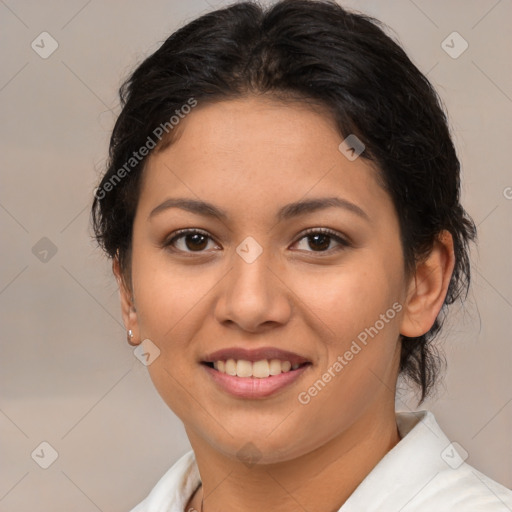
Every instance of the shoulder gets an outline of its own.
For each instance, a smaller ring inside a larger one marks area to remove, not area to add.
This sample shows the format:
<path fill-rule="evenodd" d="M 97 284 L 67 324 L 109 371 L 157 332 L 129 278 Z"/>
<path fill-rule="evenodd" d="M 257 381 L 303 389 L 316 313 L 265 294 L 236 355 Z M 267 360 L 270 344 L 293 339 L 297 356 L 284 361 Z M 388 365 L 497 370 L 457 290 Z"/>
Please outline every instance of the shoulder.
<path fill-rule="evenodd" d="M 393 449 L 389 451 L 358 487 L 341 508 L 340 512 L 417 512 L 512 512 L 512 491 L 493 480 L 465 462 L 467 455 L 457 443 L 452 443 L 440 428 L 431 412 L 425 411 L 397 413 L 396 418 L 401 440 Z"/>
<path fill-rule="evenodd" d="M 421 449 L 419 445 L 423 441 L 430 449 L 430 454 L 426 454 L 424 461 L 431 466 L 430 473 L 425 474 L 426 478 L 422 487 L 403 510 L 403 512 L 429 512 L 433 510 L 437 512 L 451 512 L 455 511 L 474 512 L 503 512 L 512 511 L 512 491 L 479 471 L 465 461 L 467 455 L 457 443 L 450 442 L 437 423 L 432 413 L 425 411 L 422 421 L 427 428 L 421 430 L 421 434 L 417 434 L 416 443 L 412 443 L 410 448 L 416 450 L 416 455 Z M 417 424 L 410 432 L 417 429 Z"/>
<path fill-rule="evenodd" d="M 512 491 L 493 480 L 465 462 L 456 469 L 448 468 L 438 472 L 411 503 L 409 508 L 405 508 L 402 512 L 429 512 L 433 510 L 440 512 L 452 512 L 456 511 L 473 512 L 503 512 L 512 511 Z"/>

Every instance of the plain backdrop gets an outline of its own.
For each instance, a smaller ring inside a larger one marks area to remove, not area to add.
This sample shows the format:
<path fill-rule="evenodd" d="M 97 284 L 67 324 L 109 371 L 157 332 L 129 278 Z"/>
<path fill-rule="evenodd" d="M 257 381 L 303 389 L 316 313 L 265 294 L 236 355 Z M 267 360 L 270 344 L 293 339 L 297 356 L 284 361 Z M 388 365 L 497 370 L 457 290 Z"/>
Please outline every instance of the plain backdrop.
<path fill-rule="evenodd" d="M 127 343 L 121 319 L 118 292 L 109 264 L 91 238 L 89 215 L 92 193 L 105 163 L 109 136 L 119 109 L 117 90 L 123 79 L 175 29 L 203 13 L 227 2 L 206 0 L 136 2 L 79 0 L 65 2 L 0 0 L 0 122 L 1 160 L 0 220 L 2 232 L 0 279 L 1 335 L 0 380 L 0 512 L 127 511 L 142 499 L 162 475 L 190 447 L 181 423 L 160 399 L 145 369 Z M 479 247 L 472 252 L 473 282 L 465 307 L 456 306 L 441 342 L 448 358 L 448 372 L 435 398 L 420 407 L 432 410 L 446 433 L 468 453 L 468 462 L 502 484 L 512 488 L 512 388 L 511 384 L 512 270 L 512 176 L 510 169 L 512 82 L 510 63 L 512 4 L 509 0 L 440 0 L 344 1 L 340 3 L 383 20 L 419 67 L 435 85 L 448 110 L 450 123 L 463 166 L 463 203 L 479 227 Z M 397 409 L 412 410 L 416 404 L 405 391 L 397 397 Z M 455 59 L 441 45 L 447 38 L 454 54 L 468 43 L 468 48 Z M 44 457 L 49 462 L 54 449 L 58 457 L 47 470 L 39 466 Z M 59 46 L 47 59 L 42 57 L 54 44 Z"/>

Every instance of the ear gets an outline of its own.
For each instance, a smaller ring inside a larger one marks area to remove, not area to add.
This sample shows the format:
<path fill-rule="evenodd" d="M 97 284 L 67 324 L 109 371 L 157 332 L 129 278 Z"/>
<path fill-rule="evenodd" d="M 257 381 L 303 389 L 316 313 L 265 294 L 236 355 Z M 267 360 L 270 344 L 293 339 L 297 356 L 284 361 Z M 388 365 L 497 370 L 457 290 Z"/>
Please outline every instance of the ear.
<path fill-rule="evenodd" d="M 138 324 L 137 315 L 133 299 L 132 293 L 125 281 L 125 279 L 120 267 L 117 255 L 113 260 L 112 269 L 118 283 L 120 293 L 121 307 L 123 319 L 127 332 L 131 329 L 133 336 L 131 339 L 127 334 L 127 342 L 134 346 L 141 344 L 140 334 Z"/>
<path fill-rule="evenodd" d="M 415 273 L 412 277 L 409 285 L 400 332 L 403 336 L 412 337 L 418 337 L 428 332 L 434 323 L 443 305 L 455 264 L 452 234 L 445 230 L 440 234 L 427 258 L 417 264 Z"/>

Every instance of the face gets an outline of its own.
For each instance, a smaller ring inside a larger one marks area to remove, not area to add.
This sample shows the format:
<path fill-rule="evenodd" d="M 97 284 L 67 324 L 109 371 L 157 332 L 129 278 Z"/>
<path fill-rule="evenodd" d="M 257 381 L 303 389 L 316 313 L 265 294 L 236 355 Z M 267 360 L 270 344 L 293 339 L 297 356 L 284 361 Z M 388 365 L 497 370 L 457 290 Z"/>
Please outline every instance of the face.
<path fill-rule="evenodd" d="M 161 352 L 148 368 L 154 384 L 165 402 L 181 418 L 190 436 L 231 457 L 249 442 L 256 446 L 262 461 L 288 460 L 314 450 L 350 429 L 359 418 L 381 414 L 384 407 L 393 408 L 400 347 L 398 341 L 407 285 L 397 217 L 390 195 L 378 184 L 377 172 L 364 158 L 348 159 L 338 148 L 342 140 L 327 112 L 304 105 L 251 97 L 198 106 L 179 124 L 179 137 L 169 147 L 148 157 L 134 224 L 131 275 L 136 312 L 133 317 L 139 340 L 149 339 Z"/>

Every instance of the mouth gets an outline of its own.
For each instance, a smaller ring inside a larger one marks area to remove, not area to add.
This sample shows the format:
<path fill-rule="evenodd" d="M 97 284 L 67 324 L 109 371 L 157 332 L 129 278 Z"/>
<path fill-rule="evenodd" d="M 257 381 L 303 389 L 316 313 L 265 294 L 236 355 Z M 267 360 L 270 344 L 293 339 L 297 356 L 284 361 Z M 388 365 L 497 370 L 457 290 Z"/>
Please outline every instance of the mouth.
<path fill-rule="evenodd" d="M 256 378 L 260 379 L 295 371 L 305 366 L 311 365 L 311 361 L 295 353 L 274 348 L 265 348 L 253 350 L 238 348 L 231 348 L 218 351 L 206 356 L 200 363 L 221 373 L 242 378 Z"/>
<path fill-rule="evenodd" d="M 222 389 L 230 394 L 240 398 L 265 398 L 286 387 L 297 380 L 312 363 L 311 361 L 294 353 L 272 348 L 266 348 L 254 350 L 232 348 L 219 351 L 207 356 L 200 362 L 215 383 Z"/>
<path fill-rule="evenodd" d="M 270 359 L 263 359 L 253 362 L 242 359 L 235 360 L 231 358 L 226 360 L 218 360 L 214 362 L 203 361 L 202 364 L 221 373 L 242 378 L 256 378 L 261 379 L 279 375 L 297 370 L 312 363 L 307 362 L 300 364 L 297 363 L 293 364 L 288 360 Z"/>

